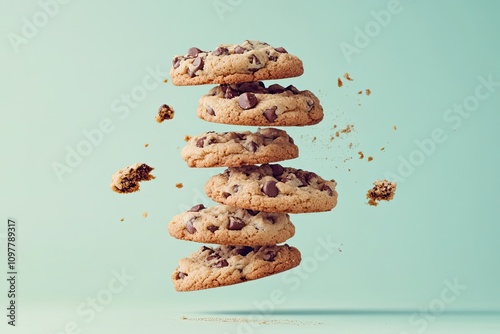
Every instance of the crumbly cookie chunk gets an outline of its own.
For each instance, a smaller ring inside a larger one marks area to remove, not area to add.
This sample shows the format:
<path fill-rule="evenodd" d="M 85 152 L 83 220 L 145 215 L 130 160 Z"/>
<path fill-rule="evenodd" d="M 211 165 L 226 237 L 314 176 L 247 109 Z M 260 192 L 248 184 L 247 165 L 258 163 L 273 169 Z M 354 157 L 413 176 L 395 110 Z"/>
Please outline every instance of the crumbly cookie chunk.
<path fill-rule="evenodd" d="M 383 200 L 388 201 L 392 200 L 394 197 L 396 189 L 396 182 L 393 182 L 385 180 L 377 180 L 373 183 L 374 187 L 368 191 L 366 197 L 368 200 L 368 204 L 373 206 L 377 206 L 379 201 Z"/>
<path fill-rule="evenodd" d="M 259 246 L 254 247 L 246 246 L 221 246 L 214 248 L 203 246 L 189 257 L 181 259 L 177 268 L 171 275 L 176 291 L 191 291 L 225 286 L 240 283 L 265 277 L 291 269 L 299 265 L 301 261 L 301 254 L 297 249 L 286 244 L 285 245 Z"/>
<path fill-rule="evenodd" d="M 249 246 L 268 245 L 278 244 L 284 242 L 293 236 L 295 232 L 295 228 L 290 219 L 289 215 L 284 213 L 272 213 L 255 211 L 236 208 L 224 205 L 217 205 L 206 208 L 202 203 L 194 206 L 188 211 L 174 216 L 168 226 L 169 234 L 176 238 L 191 241 L 223 245 L 245 245 Z"/>
<path fill-rule="evenodd" d="M 164 104 L 159 108 L 158 113 L 155 118 L 158 123 L 162 123 L 163 121 L 172 119 L 174 116 L 174 110 L 169 105 L 165 104 Z"/>
<path fill-rule="evenodd" d="M 304 71 L 302 61 L 297 57 L 288 53 L 284 48 L 280 47 L 275 48 L 264 42 L 247 40 L 240 44 L 222 44 L 213 51 L 203 51 L 195 47 L 190 48 L 185 56 L 177 56 L 173 58 L 170 74 L 174 85 L 224 84 L 294 77 L 302 75 Z"/>
<path fill-rule="evenodd" d="M 237 167 L 245 165 L 257 164 L 261 164 L 291 159 L 298 157 L 298 147 L 294 144 L 293 140 L 285 131 L 273 128 L 262 128 L 253 133 L 249 131 L 241 132 L 227 132 L 221 133 L 209 132 L 196 136 L 190 138 L 187 145 L 183 149 L 181 153 L 182 158 L 187 162 L 189 167 Z"/>
<path fill-rule="evenodd" d="M 247 166 L 227 169 L 222 173 L 211 177 L 205 187 L 206 194 L 216 202 L 240 208 L 270 212 L 281 212 L 298 213 L 328 211 L 334 208 L 337 202 L 336 184 L 334 180 L 326 181 L 315 173 L 288 167 L 283 167 L 278 164 L 266 164 L 259 166 Z"/>
<path fill-rule="evenodd" d="M 117 171 L 112 177 L 112 181 L 109 187 L 114 191 L 118 193 L 129 193 L 134 192 L 139 190 L 139 182 L 152 180 L 156 177 L 150 174 L 153 168 L 143 163 L 136 163 L 136 164 L 126 167 Z"/>
<path fill-rule="evenodd" d="M 210 90 L 208 94 L 201 97 L 198 104 L 197 114 L 199 118 L 212 122 L 219 123 L 239 125 L 266 126 L 301 126 L 317 124 L 324 118 L 323 109 L 318 98 L 311 92 L 307 90 L 300 91 L 292 85 L 284 87 L 279 84 L 273 84 L 266 88 L 264 82 L 249 82 L 236 84 L 216 86 Z"/>

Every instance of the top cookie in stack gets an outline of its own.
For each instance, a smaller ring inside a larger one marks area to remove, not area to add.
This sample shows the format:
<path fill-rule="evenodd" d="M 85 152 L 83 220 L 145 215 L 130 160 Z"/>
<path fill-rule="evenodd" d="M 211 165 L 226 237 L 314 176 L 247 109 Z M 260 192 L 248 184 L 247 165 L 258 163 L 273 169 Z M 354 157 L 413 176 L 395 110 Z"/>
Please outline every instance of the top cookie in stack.
<path fill-rule="evenodd" d="M 174 57 L 170 74 L 174 85 L 183 86 L 209 84 L 228 84 L 295 77 L 302 75 L 304 71 L 302 61 L 297 57 L 288 53 L 284 48 L 280 47 L 275 48 L 266 43 L 247 40 L 241 44 L 222 44 L 213 51 L 203 51 L 195 47 L 189 48 L 187 55 Z"/>

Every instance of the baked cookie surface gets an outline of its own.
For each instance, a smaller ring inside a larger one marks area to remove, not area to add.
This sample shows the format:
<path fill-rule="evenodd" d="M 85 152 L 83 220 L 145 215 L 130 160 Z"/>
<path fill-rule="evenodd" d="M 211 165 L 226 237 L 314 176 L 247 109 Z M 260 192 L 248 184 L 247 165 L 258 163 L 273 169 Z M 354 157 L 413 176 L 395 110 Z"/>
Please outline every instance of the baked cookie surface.
<path fill-rule="evenodd" d="M 237 247 L 233 246 L 221 246 L 214 248 L 203 246 L 189 257 L 180 260 L 177 268 L 171 276 L 174 286 L 177 291 L 191 291 L 225 286 L 240 283 L 265 277 L 291 269 L 297 266 L 301 261 L 301 255 L 297 248 L 286 245 L 258 246 L 256 247 L 244 246 Z"/>
<path fill-rule="evenodd" d="M 299 151 L 293 140 L 285 131 L 273 128 L 262 128 L 253 133 L 249 131 L 241 132 L 226 132 L 222 133 L 208 132 L 190 138 L 181 153 L 182 158 L 186 161 L 189 167 L 237 167 L 245 165 L 258 164 L 281 161 L 290 159 L 297 158 Z"/>
<path fill-rule="evenodd" d="M 284 87 L 279 84 L 272 84 L 267 88 L 263 82 L 254 82 L 215 86 L 207 94 L 201 97 L 198 103 L 197 114 L 199 118 L 211 122 L 238 125 L 267 126 L 304 126 L 317 124 L 324 118 L 323 109 L 318 98 L 311 92 L 307 90 L 300 91 L 292 85 Z"/>
<path fill-rule="evenodd" d="M 297 57 L 288 53 L 284 48 L 280 47 L 275 48 L 264 42 L 247 40 L 240 44 L 222 44 L 212 51 L 203 51 L 195 47 L 190 48 L 184 56 L 178 55 L 173 58 L 170 73 L 173 84 L 179 86 L 209 84 L 224 84 L 272 79 L 290 78 L 302 75 L 304 71 L 302 61 Z"/>
<path fill-rule="evenodd" d="M 272 213 L 255 211 L 236 208 L 224 205 L 217 205 L 206 208 L 202 204 L 198 204 L 186 212 L 174 216 L 168 226 L 168 230 L 171 236 L 183 240 L 223 245 L 244 245 L 248 246 L 271 245 L 283 243 L 294 235 L 295 229 L 288 214 L 280 213 Z"/>
<path fill-rule="evenodd" d="M 325 180 L 315 173 L 288 167 L 283 167 L 278 164 L 267 164 L 259 166 L 249 166 L 230 168 L 226 169 L 223 173 L 212 176 L 205 185 L 205 193 L 212 199 L 217 202 L 235 207 L 270 212 L 299 213 L 327 211 L 332 210 L 336 205 L 337 201 L 336 182 L 332 180 Z"/>

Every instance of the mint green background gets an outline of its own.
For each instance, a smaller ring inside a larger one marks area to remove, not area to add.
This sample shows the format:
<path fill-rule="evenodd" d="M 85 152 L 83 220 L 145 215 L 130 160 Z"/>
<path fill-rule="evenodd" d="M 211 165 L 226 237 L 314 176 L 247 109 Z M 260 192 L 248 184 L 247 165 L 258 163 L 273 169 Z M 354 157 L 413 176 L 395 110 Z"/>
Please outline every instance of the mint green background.
<path fill-rule="evenodd" d="M 170 330 L 238 333 L 249 329 L 235 322 L 181 320 L 182 315 L 188 318 L 246 318 L 260 315 L 254 304 L 269 300 L 273 290 L 282 290 L 284 299 L 264 319 L 305 321 L 304 326 L 271 323 L 252 328 L 252 332 L 343 332 L 420 333 L 422 328 L 409 322 L 411 315 L 440 296 L 445 280 L 456 280 L 468 288 L 429 323 L 425 333 L 499 332 L 500 292 L 499 158 L 500 86 L 455 130 L 443 118 L 445 111 L 474 93 L 480 76 L 500 82 L 500 47 L 498 15 L 500 7 L 495 1 L 400 1 L 401 12 L 348 61 L 339 48 L 342 43 L 354 44 L 355 32 L 374 20 L 371 12 L 386 9 L 389 1 L 232 1 L 231 10 L 219 17 L 212 1 L 73 1 L 59 7 L 59 12 L 15 53 L 6 36 L 10 33 L 20 34 L 24 16 L 29 19 L 42 9 L 36 1 L 1 2 L 0 41 L 0 91 L 2 177 L 0 183 L 0 220 L 14 217 L 19 222 L 19 326 L 12 333 L 60 333 L 68 322 L 75 321 L 83 333 L 135 333 L 149 325 L 151 332 Z M 190 293 L 176 293 L 169 278 L 178 260 L 199 248 L 197 244 L 175 240 L 165 231 L 170 218 L 182 209 L 207 200 L 202 189 L 210 174 L 220 170 L 188 169 L 180 156 L 184 136 L 210 130 L 223 131 L 241 128 L 203 122 L 195 116 L 197 101 L 210 87 L 175 87 L 170 83 L 159 85 L 123 119 L 112 111 L 112 103 L 141 83 L 149 67 L 168 73 L 171 58 L 193 46 L 211 50 L 221 43 L 239 43 L 246 39 L 263 40 L 299 56 L 304 61 L 305 75 L 282 81 L 317 93 L 325 110 L 325 121 L 313 127 L 287 129 L 301 149 L 301 157 L 283 164 L 310 170 L 338 182 L 339 204 L 332 212 L 292 216 L 297 232 L 289 242 L 300 249 L 304 258 L 313 258 L 319 236 L 343 244 L 293 291 L 282 275 L 230 287 Z M 401 157 L 407 159 L 419 148 L 415 142 L 430 138 L 433 130 L 441 128 L 447 138 L 403 182 L 399 182 L 395 200 L 375 207 L 367 206 L 364 196 L 374 180 L 399 171 Z M 114 128 L 60 183 L 51 167 L 54 161 L 64 163 L 67 145 L 74 149 L 85 138 L 81 131 L 94 129 L 108 117 Z M 110 176 L 118 169 L 142 160 L 155 167 L 156 180 L 142 185 L 139 193 L 121 196 L 109 191 Z M 123 269 L 135 278 L 90 322 L 75 312 L 76 307 L 106 288 L 114 270 Z M 175 119 L 158 125 L 154 120 L 156 109 L 165 102 L 176 110 Z M 333 125 L 355 124 L 353 132 L 331 141 Z M 355 80 L 338 89 L 335 79 L 347 71 Z M 357 159 L 359 150 L 375 158 L 372 162 Z M 1 305 L 6 305 L 6 282 L 2 280 Z M 1 248 L 5 248 L 5 223 L 0 230 Z M 373 92 L 370 96 L 356 94 L 367 87 Z M 183 189 L 174 188 L 177 181 L 185 184 Z"/>

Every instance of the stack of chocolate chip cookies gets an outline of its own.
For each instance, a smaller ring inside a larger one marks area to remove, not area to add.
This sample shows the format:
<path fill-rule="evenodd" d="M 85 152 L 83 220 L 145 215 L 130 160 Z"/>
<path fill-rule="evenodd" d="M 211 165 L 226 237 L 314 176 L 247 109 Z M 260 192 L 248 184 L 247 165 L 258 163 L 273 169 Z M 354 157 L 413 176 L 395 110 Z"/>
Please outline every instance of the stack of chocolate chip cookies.
<path fill-rule="evenodd" d="M 170 234 L 178 239 L 203 243 L 220 245 L 216 247 L 203 246 L 189 257 L 181 259 L 171 278 L 177 291 L 189 291 L 230 285 L 260 278 L 288 270 L 299 265 L 301 258 L 300 250 L 283 243 L 294 235 L 296 229 L 290 220 L 290 213 L 300 213 L 328 211 L 334 208 L 337 202 L 336 184 L 334 180 L 326 180 L 314 173 L 299 169 L 281 166 L 277 162 L 298 157 L 298 148 L 291 137 L 284 131 L 270 126 L 301 126 L 318 124 L 323 118 L 323 110 L 317 97 L 309 91 L 276 84 L 267 86 L 260 80 L 281 79 L 303 75 L 303 65 L 301 60 L 281 47 L 275 48 L 266 43 L 247 40 L 241 44 L 231 45 L 224 44 L 209 52 L 194 48 L 189 49 L 187 55 L 174 57 L 171 75 L 173 84 L 181 86 L 209 84 L 219 84 L 199 99 L 198 117 L 207 121 L 235 125 L 248 125 L 262 127 L 253 132 L 249 131 L 216 133 L 208 132 L 190 138 L 182 151 L 182 157 L 190 167 L 226 167 L 223 173 L 211 177 L 205 185 L 206 195 L 219 204 L 209 207 L 199 204 L 173 218 L 168 227 Z"/>

